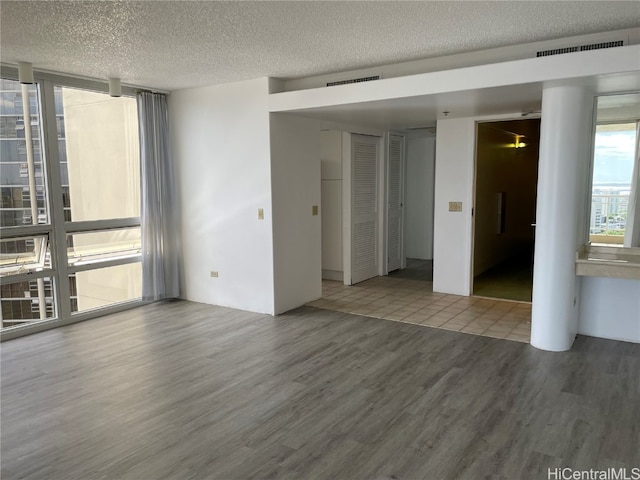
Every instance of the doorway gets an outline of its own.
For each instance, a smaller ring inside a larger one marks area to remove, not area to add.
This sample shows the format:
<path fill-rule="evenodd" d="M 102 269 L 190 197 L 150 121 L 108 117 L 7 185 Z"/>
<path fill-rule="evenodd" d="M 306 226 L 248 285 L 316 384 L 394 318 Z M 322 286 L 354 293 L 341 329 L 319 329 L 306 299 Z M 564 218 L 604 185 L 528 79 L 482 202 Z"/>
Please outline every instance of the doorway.
<path fill-rule="evenodd" d="M 321 260 L 323 280 L 341 281 L 346 285 L 358 283 L 379 275 L 382 256 L 380 252 L 381 241 L 380 214 L 382 206 L 380 200 L 380 178 L 384 175 L 380 172 L 381 156 L 380 151 L 381 137 L 373 135 L 359 134 L 336 130 L 323 130 L 321 134 L 321 192 L 322 214 L 321 219 L 322 253 Z"/>
<path fill-rule="evenodd" d="M 473 295 L 477 296 L 531 302 L 533 280 L 533 263 L 535 231 L 536 193 L 538 167 L 540 119 L 517 120 L 477 123 L 473 266 Z"/>
<path fill-rule="evenodd" d="M 412 128 L 406 136 L 406 171 L 404 185 L 405 189 L 404 200 L 405 198 L 403 232 L 403 260 L 405 264 L 403 269 L 389 274 L 401 278 L 433 282 L 434 218 L 435 188 L 435 161 L 436 127 Z"/>

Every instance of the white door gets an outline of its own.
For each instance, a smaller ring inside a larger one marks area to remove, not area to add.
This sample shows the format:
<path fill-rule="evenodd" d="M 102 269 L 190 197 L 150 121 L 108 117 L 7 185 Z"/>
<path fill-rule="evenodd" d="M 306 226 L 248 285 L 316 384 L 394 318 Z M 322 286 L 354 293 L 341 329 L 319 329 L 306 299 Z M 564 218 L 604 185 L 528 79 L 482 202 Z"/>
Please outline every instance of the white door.
<path fill-rule="evenodd" d="M 379 137 L 352 134 L 351 145 L 351 168 L 352 182 L 351 205 L 351 283 L 357 283 L 378 275 L 378 173 L 379 151 Z"/>
<path fill-rule="evenodd" d="M 387 218 L 388 225 L 387 234 L 387 253 L 388 259 L 387 270 L 390 272 L 398 269 L 402 267 L 403 223 L 403 177 L 404 137 L 390 134 L 389 141 L 388 170 L 388 183 L 387 187 L 388 195 Z"/>

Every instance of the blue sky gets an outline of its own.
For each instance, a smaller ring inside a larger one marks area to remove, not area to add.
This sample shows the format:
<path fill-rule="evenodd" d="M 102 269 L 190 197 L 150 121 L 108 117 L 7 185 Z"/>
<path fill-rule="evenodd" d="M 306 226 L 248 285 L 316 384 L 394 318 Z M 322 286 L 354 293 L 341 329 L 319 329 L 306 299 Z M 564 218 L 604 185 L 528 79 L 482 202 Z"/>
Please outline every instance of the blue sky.
<path fill-rule="evenodd" d="M 593 183 L 598 184 L 617 183 L 630 184 L 633 169 L 635 146 L 635 130 L 626 130 L 622 131 L 601 131 L 596 134 L 594 158 L 594 168 Z"/>

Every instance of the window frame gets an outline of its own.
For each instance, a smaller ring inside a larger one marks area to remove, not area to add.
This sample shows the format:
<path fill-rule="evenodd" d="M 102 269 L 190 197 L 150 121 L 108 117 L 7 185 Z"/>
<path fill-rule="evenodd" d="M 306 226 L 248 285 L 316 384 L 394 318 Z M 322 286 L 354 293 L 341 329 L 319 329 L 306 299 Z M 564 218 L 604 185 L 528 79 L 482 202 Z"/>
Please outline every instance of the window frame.
<path fill-rule="evenodd" d="M 640 90 L 633 90 L 629 91 L 621 91 L 594 95 L 593 100 L 592 129 L 589 157 L 588 176 L 588 180 L 583 191 L 583 197 L 585 204 L 583 221 L 584 229 L 581 236 L 583 247 L 591 248 L 591 216 L 593 208 L 593 182 L 595 166 L 595 148 L 597 127 L 603 125 L 628 124 L 635 123 L 637 129 L 640 124 L 640 116 L 632 118 L 608 119 L 604 119 L 598 120 L 598 110 L 599 98 L 604 97 L 612 97 L 624 95 L 636 95 L 640 94 Z M 612 248 L 619 249 L 620 253 L 623 253 L 623 249 L 628 250 L 629 248 L 620 244 L 612 243 L 603 245 L 606 248 Z M 634 158 L 634 168 L 637 162 L 640 169 L 640 158 Z"/>
<path fill-rule="evenodd" d="M 639 142 L 636 137 L 639 125 L 640 125 L 640 115 L 638 118 L 631 120 L 609 120 L 596 122 L 594 128 L 594 145 L 592 159 L 593 166 L 590 187 L 590 216 L 589 229 L 589 242 L 593 244 L 593 239 L 599 235 L 591 233 L 591 215 L 594 206 L 593 179 L 596 171 L 595 166 L 596 150 L 595 145 L 597 142 L 598 127 L 602 126 L 619 125 L 633 125 L 634 139 L 634 143 Z M 619 242 L 607 242 L 602 246 L 621 247 L 624 239 L 624 232 L 620 237 Z M 634 157 L 630 178 L 630 182 L 633 181 L 632 177 L 635 166 L 635 162 L 639 161 Z M 600 236 L 613 236 L 606 233 Z M 607 221 L 607 231 L 608 233 L 608 219 Z"/>
<path fill-rule="evenodd" d="M 34 82 L 37 88 L 37 99 L 40 111 L 40 143 L 43 162 L 44 187 L 47 193 L 46 202 L 49 214 L 48 224 L 4 227 L 0 228 L 0 234 L 3 239 L 43 235 L 48 237 L 51 256 L 51 267 L 36 272 L 7 275 L 2 278 L 2 283 L 13 283 L 44 278 L 52 278 L 52 293 L 56 316 L 0 329 L 0 341 L 127 309 L 147 303 L 140 299 L 115 303 L 108 306 L 80 312 L 72 312 L 71 290 L 69 276 L 78 272 L 132 263 L 141 262 L 142 254 L 75 265 L 68 265 L 67 248 L 67 235 L 75 233 L 87 233 L 131 227 L 141 227 L 141 217 L 117 218 L 103 220 L 70 222 L 65 221 L 64 190 L 62 186 L 61 163 L 58 147 L 58 123 L 55 106 L 55 87 L 68 87 L 108 94 L 108 86 L 106 82 L 70 77 L 50 73 L 34 72 Z M 18 81 L 17 69 L 2 66 L 0 77 L 9 80 Z M 122 86 L 122 96 L 135 97 L 136 92 L 134 88 Z"/>

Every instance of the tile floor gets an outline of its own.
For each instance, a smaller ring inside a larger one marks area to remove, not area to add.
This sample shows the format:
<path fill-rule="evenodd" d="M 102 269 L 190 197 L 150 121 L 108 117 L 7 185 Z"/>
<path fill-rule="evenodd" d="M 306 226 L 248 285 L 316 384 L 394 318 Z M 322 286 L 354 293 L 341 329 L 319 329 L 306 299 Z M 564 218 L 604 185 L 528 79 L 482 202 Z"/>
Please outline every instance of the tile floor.
<path fill-rule="evenodd" d="M 307 304 L 318 308 L 450 330 L 473 334 L 524 342 L 530 342 L 531 304 L 518 302 L 452 295 L 433 292 L 431 282 L 388 276 L 375 278 L 352 286 L 345 286 L 340 282 L 323 280 L 323 298 Z"/>

